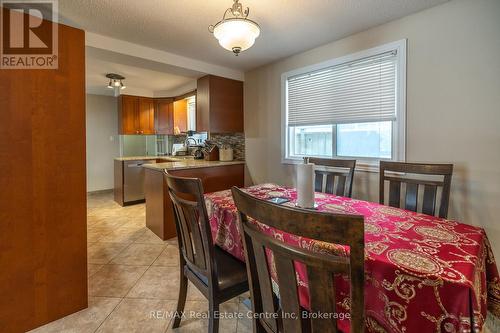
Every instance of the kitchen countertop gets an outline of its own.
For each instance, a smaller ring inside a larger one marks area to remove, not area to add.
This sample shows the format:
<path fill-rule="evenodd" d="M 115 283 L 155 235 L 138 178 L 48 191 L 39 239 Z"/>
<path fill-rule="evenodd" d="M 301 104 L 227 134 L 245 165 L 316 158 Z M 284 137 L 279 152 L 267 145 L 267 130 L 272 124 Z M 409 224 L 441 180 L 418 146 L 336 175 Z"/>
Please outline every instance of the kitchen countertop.
<path fill-rule="evenodd" d="M 157 159 L 164 160 L 167 162 L 179 161 L 190 160 L 191 160 L 195 157 L 189 156 L 167 156 L 164 155 L 160 156 L 139 156 L 119 157 L 115 157 L 114 159 L 118 161 L 126 161 L 147 160 L 153 160 Z"/>
<path fill-rule="evenodd" d="M 183 159 L 185 160 L 171 162 L 159 163 L 144 164 L 143 167 L 149 169 L 159 171 L 168 170 L 192 169 L 196 168 L 219 167 L 233 165 L 238 165 L 245 164 L 245 161 L 230 161 L 226 162 L 216 161 L 211 161 L 188 159 Z"/>

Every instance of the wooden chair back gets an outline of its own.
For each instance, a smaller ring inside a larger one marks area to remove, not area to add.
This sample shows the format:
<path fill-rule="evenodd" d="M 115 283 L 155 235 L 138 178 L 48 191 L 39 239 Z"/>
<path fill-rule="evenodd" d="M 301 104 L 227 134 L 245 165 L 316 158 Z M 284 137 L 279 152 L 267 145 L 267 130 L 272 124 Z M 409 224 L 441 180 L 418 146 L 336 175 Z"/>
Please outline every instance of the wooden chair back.
<path fill-rule="evenodd" d="M 323 159 L 321 158 L 309 158 L 309 162 L 314 163 L 316 166 L 327 167 L 324 169 L 315 168 L 315 191 L 320 192 L 338 195 L 338 196 L 351 197 L 352 195 L 352 189 L 356 160 Z"/>
<path fill-rule="evenodd" d="M 411 163 L 394 162 L 380 161 L 379 203 L 385 204 L 385 186 L 387 181 L 389 190 L 388 197 L 388 205 L 394 207 L 401 208 L 434 216 L 436 212 L 437 201 L 438 197 L 438 190 L 441 189 L 440 202 L 438 210 L 438 217 L 447 218 L 450 194 L 451 181 L 453 170 L 453 164 L 433 164 Z M 428 180 L 420 178 L 407 174 L 430 176 L 437 176 L 440 180 L 433 179 Z M 423 187 L 422 203 L 419 206 L 419 188 Z M 401 194 L 404 198 L 404 205 L 402 205 Z M 406 189 L 402 189 L 404 183 Z M 385 173 L 390 171 L 390 174 Z"/>
<path fill-rule="evenodd" d="M 360 216 L 331 214 L 304 210 L 274 204 L 258 199 L 233 186 L 232 191 L 234 200 L 239 212 L 239 220 L 245 251 L 253 311 L 260 314 L 277 314 L 278 320 L 271 315 L 261 315 L 253 323 L 259 327 L 256 332 L 301 332 L 305 331 L 320 332 L 337 332 L 337 323 L 335 318 L 313 318 L 309 321 L 295 320 L 293 315 L 301 319 L 301 309 L 299 300 L 294 262 L 300 262 L 306 266 L 309 283 L 310 307 L 311 312 L 335 313 L 336 308 L 334 274 L 348 274 L 350 278 L 351 308 L 351 332 L 364 332 L 364 218 Z M 331 254 L 321 254 L 286 244 L 261 232 L 249 218 L 256 220 L 265 225 L 296 235 L 330 243 L 346 245 L 350 246 L 350 257 Z M 277 299 L 273 291 L 266 248 L 272 251 L 276 268 L 276 282 L 280 292 Z"/>
<path fill-rule="evenodd" d="M 165 177 L 174 210 L 179 247 L 184 259 L 186 263 L 193 271 L 198 272 L 210 279 L 215 274 L 212 269 L 214 266 L 214 250 L 208 218 L 203 193 L 203 186 L 200 179 L 196 178 L 190 178 L 178 177 L 171 175 L 166 172 Z"/>

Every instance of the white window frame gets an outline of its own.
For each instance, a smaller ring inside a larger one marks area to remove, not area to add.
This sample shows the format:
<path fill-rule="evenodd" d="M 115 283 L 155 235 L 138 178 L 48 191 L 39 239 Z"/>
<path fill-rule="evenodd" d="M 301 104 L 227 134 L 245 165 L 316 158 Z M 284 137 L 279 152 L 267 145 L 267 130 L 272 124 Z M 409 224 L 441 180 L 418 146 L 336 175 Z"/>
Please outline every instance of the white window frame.
<path fill-rule="evenodd" d="M 282 163 L 287 164 L 297 164 L 302 162 L 302 158 L 295 158 L 289 157 L 289 150 L 288 119 L 287 120 L 288 113 L 287 86 L 289 77 L 300 75 L 364 58 L 391 51 L 396 50 L 398 59 L 397 63 L 396 94 L 396 121 L 393 122 L 392 133 L 392 161 L 406 161 L 406 50 L 407 40 L 403 39 L 398 41 L 393 42 L 323 62 L 286 72 L 281 75 L 281 149 Z M 357 170 L 378 172 L 378 164 L 381 159 L 371 158 L 349 158 L 340 156 L 335 159 L 357 159 Z"/>

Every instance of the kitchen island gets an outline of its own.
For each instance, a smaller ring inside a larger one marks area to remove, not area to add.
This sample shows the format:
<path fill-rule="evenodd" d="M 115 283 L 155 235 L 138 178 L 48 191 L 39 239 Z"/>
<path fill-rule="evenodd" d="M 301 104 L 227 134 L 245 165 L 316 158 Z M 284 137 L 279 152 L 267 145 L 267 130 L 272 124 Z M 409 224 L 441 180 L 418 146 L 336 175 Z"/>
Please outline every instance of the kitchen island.
<path fill-rule="evenodd" d="M 142 166 L 145 171 L 145 179 L 144 186 L 146 202 L 146 226 L 159 237 L 164 240 L 176 237 L 176 231 L 172 203 L 168 193 L 167 185 L 164 179 L 164 175 L 165 169 L 174 176 L 200 178 L 202 182 L 205 193 L 228 189 L 233 186 L 244 187 L 244 161 L 235 161 L 227 162 L 186 159 L 179 161 L 174 161 L 146 164 Z"/>

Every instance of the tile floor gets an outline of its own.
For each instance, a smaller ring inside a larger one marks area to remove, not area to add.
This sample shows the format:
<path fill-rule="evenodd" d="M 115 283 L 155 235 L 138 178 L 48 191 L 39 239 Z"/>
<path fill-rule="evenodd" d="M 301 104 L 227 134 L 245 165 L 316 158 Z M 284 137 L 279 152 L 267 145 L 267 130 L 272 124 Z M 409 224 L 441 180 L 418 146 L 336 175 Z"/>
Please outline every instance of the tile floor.
<path fill-rule="evenodd" d="M 112 192 L 88 195 L 88 253 L 89 307 L 86 309 L 31 331 L 36 333 L 57 332 L 85 333 L 90 332 L 162 332 L 206 332 L 208 328 L 208 321 L 202 317 L 207 313 L 208 304 L 205 298 L 194 286 L 190 285 L 186 307 L 187 318 L 182 320 L 180 328 L 173 330 L 171 319 L 168 315 L 169 311 L 175 311 L 178 293 L 179 273 L 177 243 L 175 239 L 164 242 L 145 227 L 145 205 L 141 204 L 122 208 L 113 201 Z M 252 322 L 245 316 L 248 310 L 242 302 L 243 296 L 224 303 L 221 307 L 221 312 L 225 312 L 227 317 L 220 320 L 220 332 L 252 332 Z M 243 316 L 239 319 L 234 319 L 234 316 Z"/>

